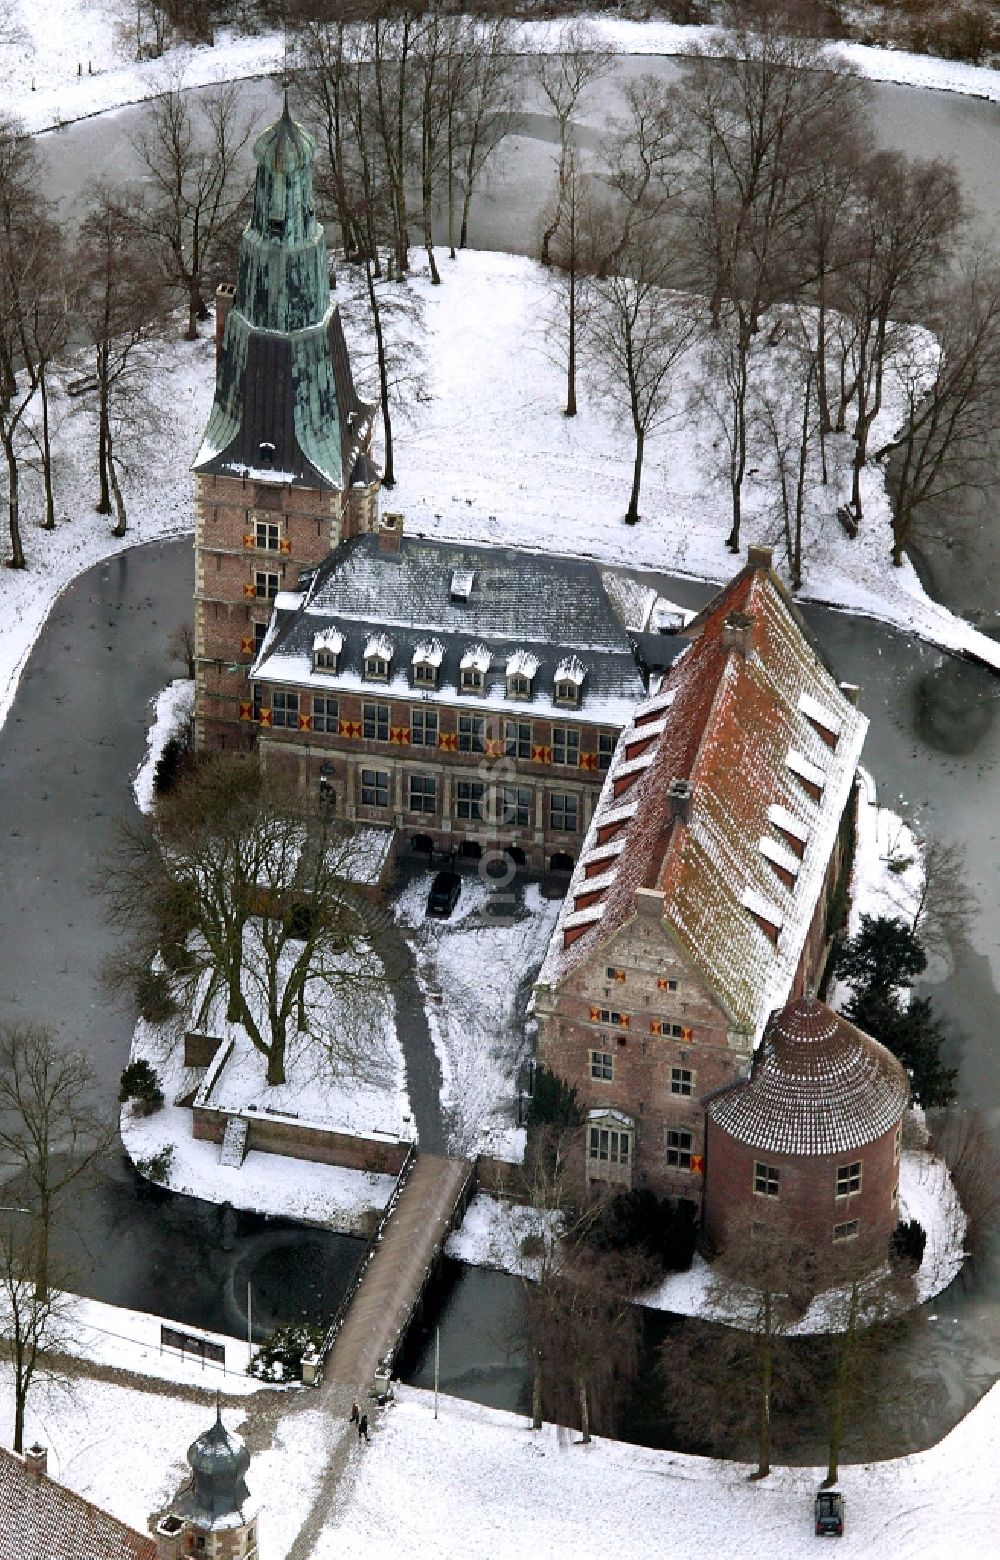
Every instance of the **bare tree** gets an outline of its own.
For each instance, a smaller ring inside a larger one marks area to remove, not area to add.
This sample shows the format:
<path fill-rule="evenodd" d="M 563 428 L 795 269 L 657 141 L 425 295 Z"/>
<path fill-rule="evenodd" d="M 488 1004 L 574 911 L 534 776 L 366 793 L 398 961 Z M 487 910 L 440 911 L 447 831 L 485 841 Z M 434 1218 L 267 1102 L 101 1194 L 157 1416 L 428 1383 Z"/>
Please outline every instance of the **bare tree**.
<path fill-rule="evenodd" d="M 963 850 L 958 844 L 930 837 L 924 847 L 921 891 L 912 921 L 912 930 L 925 950 L 954 958 L 963 944 L 969 942 L 977 907 L 976 897 L 968 884 L 968 870 Z"/>
<path fill-rule="evenodd" d="M 65 1347 L 71 1335 L 72 1302 L 61 1289 L 51 1286 L 40 1289 L 36 1281 L 40 1260 L 35 1233 L 22 1226 L 20 1210 L 0 1210 L 0 1357 L 9 1360 L 13 1379 L 14 1419 L 12 1444 L 14 1452 L 23 1453 L 25 1418 L 29 1394 L 36 1377 L 42 1373 L 52 1375 L 52 1366 L 46 1357 L 49 1352 Z"/>
<path fill-rule="evenodd" d="M 204 275 L 214 250 L 246 198 L 241 156 L 251 134 L 251 126 L 240 114 L 238 88 L 235 84 L 192 98 L 184 91 L 182 79 L 176 76 L 170 88 L 151 106 L 149 127 L 132 142 L 144 168 L 148 187 L 131 207 L 137 228 L 144 235 L 169 284 L 184 293 L 188 312 L 187 339 L 196 339 L 198 322 L 209 318 L 204 296 Z"/>
<path fill-rule="evenodd" d="M 243 1028 L 254 1048 L 266 1059 L 268 1085 L 283 1084 L 290 1028 L 319 1057 L 364 1076 L 381 1075 L 385 1060 L 378 1034 L 388 977 L 380 952 L 379 923 L 352 892 L 351 879 L 358 866 L 358 842 L 354 832 L 318 806 L 310 815 L 291 811 L 281 788 L 261 777 L 256 757 L 221 755 L 204 762 L 162 799 L 155 819 L 121 825 L 119 850 L 106 875 L 105 892 L 110 917 L 125 933 L 126 951 L 108 973 L 112 981 L 127 982 L 147 970 L 158 952 L 164 951 L 179 996 L 194 1009 L 196 1023 L 217 1020 L 217 1009 Z M 331 998 L 341 1014 L 333 1028 Z"/>
<path fill-rule="evenodd" d="M 515 77 L 520 41 L 515 23 L 509 17 L 497 16 L 485 19 L 469 18 L 463 39 L 464 69 L 460 91 L 450 113 L 448 173 L 449 245 L 453 248 L 454 238 L 452 205 L 454 181 L 461 179 L 462 203 L 458 242 L 461 249 L 467 245 L 471 201 L 492 159 L 512 127 L 516 105 Z"/>
<path fill-rule="evenodd" d="M 108 1152 L 114 1139 L 114 1126 L 99 1109 L 94 1074 L 87 1057 L 61 1047 L 49 1029 L 31 1023 L 0 1027 L 0 1149 L 16 1169 L 17 1179 L 30 1206 L 36 1264 L 34 1276 L 39 1295 L 47 1293 L 51 1235 L 56 1217 Z"/>
<path fill-rule="evenodd" d="M 587 281 L 593 266 L 593 208 L 590 179 L 581 169 L 576 149 L 571 147 L 565 162 L 564 183 L 555 189 L 552 208 L 559 214 L 550 250 L 551 273 L 549 277 L 550 321 L 556 328 L 546 336 L 549 350 L 566 373 L 566 398 L 564 413 L 568 418 L 577 414 L 577 371 L 582 322 L 588 296 Z"/>
<path fill-rule="evenodd" d="M 615 51 L 604 44 L 599 35 L 585 22 L 572 21 L 564 28 L 559 41 L 558 51 L 539 55 L 537 67 L 538 83 L 555 119 L 559 146 L 556 178 L 557 202 L 545 225 L 542 235 L 540 258 L 544 265 L 549 265 L 551 243 L 563 217 L 557 193 L 566 189 L 567 166 L 573 141 L 572 119 L 584 91 L 611 71 Z"/>

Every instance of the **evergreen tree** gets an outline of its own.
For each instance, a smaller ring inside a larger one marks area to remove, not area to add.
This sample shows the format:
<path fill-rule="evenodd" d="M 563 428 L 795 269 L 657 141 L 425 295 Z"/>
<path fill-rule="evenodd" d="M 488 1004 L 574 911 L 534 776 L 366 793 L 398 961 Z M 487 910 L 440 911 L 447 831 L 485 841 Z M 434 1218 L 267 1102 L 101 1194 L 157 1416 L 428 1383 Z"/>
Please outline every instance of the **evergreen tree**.
<path fill-rule="evenodd" d="M 910 927 L 900 919 L 862 915 L 860 932 L 842 945 L 836 961 L 836 974 L 851 983 L 859 993 L 863 990 L 873 995 L 886 996 L 895 988 L 909 987 L 914 977 L 924 971 L 927 962 L 926 954 Z"/>

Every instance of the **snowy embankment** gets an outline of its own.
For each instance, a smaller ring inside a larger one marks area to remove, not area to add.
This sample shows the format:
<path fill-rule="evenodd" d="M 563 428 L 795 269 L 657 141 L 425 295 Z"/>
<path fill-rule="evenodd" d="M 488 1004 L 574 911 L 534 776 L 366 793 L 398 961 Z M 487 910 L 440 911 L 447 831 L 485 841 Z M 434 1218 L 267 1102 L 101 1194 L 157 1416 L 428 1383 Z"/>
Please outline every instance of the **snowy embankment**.
<path fill-rule="evenodd" d="M 21 36 L 7 48 L 4 64 L 9 86 L 9 106 L 32 134 L 154 97 L 181 74 L 187 86 L 207 86 L 235 80 L 280 74 L 285 65 L 285 38 L 277 31 L 245 36 L 220 27 L 213 46 L 173 46 L 161 59 L 142 63 L 134 60 L 134 32 L 121 8 L 103 0 L 15 0 L 14 10 Z M 838 43 L 825 46 L 831 58 L 847 60 L 862 76 L 873 80 L 1000 101 L 1000 73 L 987 68 L 863 44 Z M 704 47 L 713 29 L 658 21 L 633 22 L 599 14 L 586 19 L 601 39 L 627 57 L 677 56 L 692 47 Z M 532 52 L 553 52 L 559 47 L 564 21 L 523 23 L 524 48 Z"/>
<path fill-rule="evenodd" d="M 133 792 L 139 811 L 149 814 L 154 810 L 154 782 L 157 766 L 167 744 L 173 737 L 182 735 L 193 718 L 195 687 L 193 679 L 176 679 L 167 685 L 153 701 L 153 719 L 148 732 L 146 754 L 133 780 Z"/>

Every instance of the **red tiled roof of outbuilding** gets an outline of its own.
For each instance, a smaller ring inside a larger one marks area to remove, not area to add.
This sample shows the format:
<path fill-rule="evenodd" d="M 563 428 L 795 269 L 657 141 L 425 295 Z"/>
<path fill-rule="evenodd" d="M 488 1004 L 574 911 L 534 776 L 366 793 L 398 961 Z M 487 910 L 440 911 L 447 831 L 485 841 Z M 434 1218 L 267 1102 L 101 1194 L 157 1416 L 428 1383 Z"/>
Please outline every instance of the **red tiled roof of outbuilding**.
<path fill-rule="evenodd" d="M 152 1537 L 141 1534 L 51 1478 L 28 1468 L 20 1456 L 0 1447 L 0 1560 L 155 1560 L 156 1546 Z"/>
<path fill-rule="evenodd" d="M 898 1125 L 910 1098 L 905 1068 L 887 1049 L 815 998 L 800 998 L 771 1017 L 748 1078 L 726 1088 L 708 1102 L 707 1109 L 712 1120 L 730 1136 L 755 1149 L 785 1155 L 827 1155 L 861 1148 L 876 1141 Z"/>

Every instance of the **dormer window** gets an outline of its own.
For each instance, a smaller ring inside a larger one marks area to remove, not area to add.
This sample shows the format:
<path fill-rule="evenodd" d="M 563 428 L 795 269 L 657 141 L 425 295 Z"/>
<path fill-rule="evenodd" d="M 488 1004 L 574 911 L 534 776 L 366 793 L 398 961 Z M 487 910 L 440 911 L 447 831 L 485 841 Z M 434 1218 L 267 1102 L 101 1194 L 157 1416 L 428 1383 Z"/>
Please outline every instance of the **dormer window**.
<path fill-rule="evenodd" d="M 266 441 L 262 441 L 259 445 L 259 458 L 261 466 L 268 469 L 273 468 L 276 455 L 276 447 L 272 442 Z"/>
<path fill-rule="evenodd" d="M 533 682 L 538 666 L 537 657 L 527 651 L 519 650 L 508 656 L 506 667 L 506 693 L 508 698 L 524 700 L 530 700 L 532 696 Z"/>
<path fill-rule="evenodd" d="M 313 639 L 313 668 L 318 671 L 337 672 L 340 654 L 343 647 L 343 636 L 339 629 L 331 626 L 316 633 Z"/>
<path fill-rule="evenodd" d="M 412 659 L 412 679 L 414 686 L 429 688 L 436 687 L 444 651 L 441 641 L 435 638 L 418 643 L 414 649 Z"/>
<path fill-rule="evenodd" d="M 486 675 L 491 665 L 491 654 L 488 648 L 480 642 L 469 647 L 463 654 L 460 661 L 459 676 L 459 686 L 461 691 L 480 695 L 485 691 Z"/>
<path fill-rule="evenodd" d="M 586 674 L 586 669 L 574 654 L 559 662 L 555 672 L 554 683 L 554 701 L 558 706 L 569 707 L 577 707 L 581 704 L 582 687 Z"/>
<path fill-rule="evenodd" d="M 369 637 L 364 648 L 364 675 L 367 680 L 378 681 L 388 681 L 393 653 L 393 645 L 386 635 L 378 634 Z"/>

